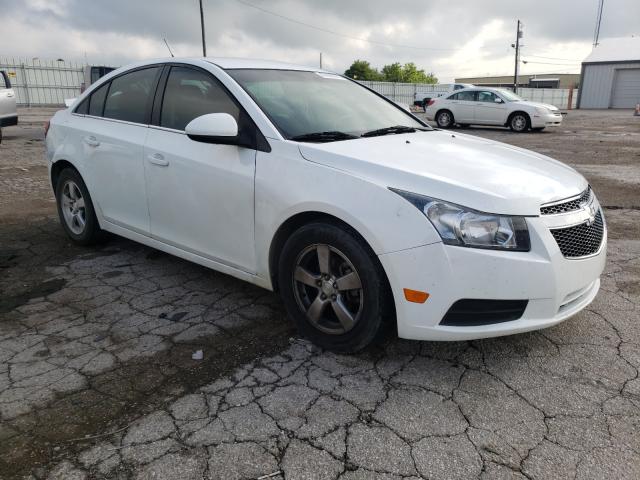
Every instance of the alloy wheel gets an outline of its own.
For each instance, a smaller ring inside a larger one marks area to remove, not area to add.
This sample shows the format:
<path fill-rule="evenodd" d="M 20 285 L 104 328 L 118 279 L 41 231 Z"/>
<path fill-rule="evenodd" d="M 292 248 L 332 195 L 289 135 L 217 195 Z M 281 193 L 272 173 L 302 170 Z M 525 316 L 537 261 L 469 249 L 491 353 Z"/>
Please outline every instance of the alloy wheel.
<path fill-rule="evenodd" d="M 438 121 L 437 123 L 442 127 L 446 127 L 450 126 L 451 122 L 451 115 L 447 112 L 443 112 L 438 115 Z"/>
<path fill-rule="evenodd" d="M 68 227 L 74 234 L 79 235 L 83 233 L 86 225 L 86 213 L 85 202 L 81 190 L 75 182 L 70 180 L 64 183 L 61 198 L 61 207 L 65 221 Z"/>
<path fill-rule="evenodd" d="M 353 329 L 360 318 L 364 303 L 364 293 L 360 276 L 351 262 L 341 251 L 327 244 L 315 244 L 306 248 L 298 255 L 293 273 L 293 289 L 296 302 L 310 324 L 324 333 L 335 335 L 343 334 Z"/>
<path fill-rule="evenodd" d="M 525 130 L 527 125 L 527 119 L 522 115 L 516 115 L 511 119 L 511 124 L 514 130 L 519 132 Z"/>

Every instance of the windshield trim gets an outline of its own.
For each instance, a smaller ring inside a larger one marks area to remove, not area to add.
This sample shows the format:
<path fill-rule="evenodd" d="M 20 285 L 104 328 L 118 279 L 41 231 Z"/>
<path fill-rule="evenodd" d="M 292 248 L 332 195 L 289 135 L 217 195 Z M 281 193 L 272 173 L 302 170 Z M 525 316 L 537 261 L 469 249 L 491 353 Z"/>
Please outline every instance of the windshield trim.
<path fill-rule="evenodd" d="M 369 87 L 358 82 L 344 75 L 323 70 L 315 69 L 303 70 L 292 68 L 272 68 L 250 67 L 243 67 L 239 68 L 229 68 L 223 69 L 228 75 L 245 93 L 253 101 L 256 106 L 268 119 L 272 125 L 280 134 L 284 140 L 299 143 L 305 143 L 294 140 L 282 130 L 267 111 L 261 107 L 259 103 L 249 90 L 247 89 L 228 72 L 237 71 L 257 71 L 261 70 L 268 71 L 306 72 L 315 73 L 325 73 L 335 75 L 351 82 L 359 86 L 368 90 L 408 116 L 421 125 L 427 130 L 434 130 L 434 128 L 393 101 Z"/>

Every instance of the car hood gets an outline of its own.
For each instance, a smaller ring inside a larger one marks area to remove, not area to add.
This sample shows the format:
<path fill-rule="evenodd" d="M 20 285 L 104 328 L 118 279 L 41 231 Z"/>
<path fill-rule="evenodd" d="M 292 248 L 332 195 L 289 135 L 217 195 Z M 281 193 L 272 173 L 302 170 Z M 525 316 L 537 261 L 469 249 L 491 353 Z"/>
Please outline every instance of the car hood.
<path fill-rule="evenodd" d="M 546 156 L 505 144 L 468 135 L 435 130 L 423 132 L 375 137 L 316 144 L 300 144 L 299 149 L 303 157 L 310 161 L 340 170 L 386 187 L 404 190 L 448 201 L 486 212 L 519 215 L 539 215 L 540 204 L 559 200 L 581 193 L 587 186 L 586 180 L 572 168 Z"/>
<path fill-rule="evenodd" d="M 555 111 L 560 110 L 555 106 L 550 104 L 546 104 L 538 102 L 526 101 L 517 101 L 516 104 L 529 106 L 532 107 L 543 107 L 548 109 L 552 111 Z"/>

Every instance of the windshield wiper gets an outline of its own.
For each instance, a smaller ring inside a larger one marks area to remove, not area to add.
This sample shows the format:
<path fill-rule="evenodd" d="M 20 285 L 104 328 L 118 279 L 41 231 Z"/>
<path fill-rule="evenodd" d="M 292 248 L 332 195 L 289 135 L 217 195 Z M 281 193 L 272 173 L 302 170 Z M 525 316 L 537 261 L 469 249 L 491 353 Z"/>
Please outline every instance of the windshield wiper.
<path fill-rule="evenodd" d="M 298 135 L 291 138 L 291 140 L 297 141 L 308 142 L 326 142 L 342 140 L 354 139 L 359 137 L 354 135 L 339 131 L 325 131 L 323 132 L 315 132 Z"/>
<path fill-rule="evenodd" d="M 361 135 L 363 137 L 367 137 L 380 136 L 384 135 L 391 134 L 412 133 L 418 130 L 423 131 L 427 131 L 427 128 L 413 127 L 399 125 L 383 128 L 374 130 L 366 132 Z"/>

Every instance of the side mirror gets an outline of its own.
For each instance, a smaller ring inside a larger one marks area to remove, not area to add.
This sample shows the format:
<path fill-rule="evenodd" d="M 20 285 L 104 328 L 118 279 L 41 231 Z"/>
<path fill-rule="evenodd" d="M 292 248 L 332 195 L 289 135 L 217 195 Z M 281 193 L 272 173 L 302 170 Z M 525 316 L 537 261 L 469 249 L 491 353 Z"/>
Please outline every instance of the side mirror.
<path fill-rule="evenodd" d="M 499 104 L 503 103 L 503 100 L 501 98 L 497 97 L 494 100 L 494 102 Z"/>
<path fill-rule="evenodd" d="M 206 114 L 196 118 L 189 122 L 185 128 L 186 135 L 192 140 L 200 142 L 218 144 L 228 144 L 235 145 L 239 144 L 238 125 L 235 119 L 230 115 L 226 113 L 213 113 Z"/>

